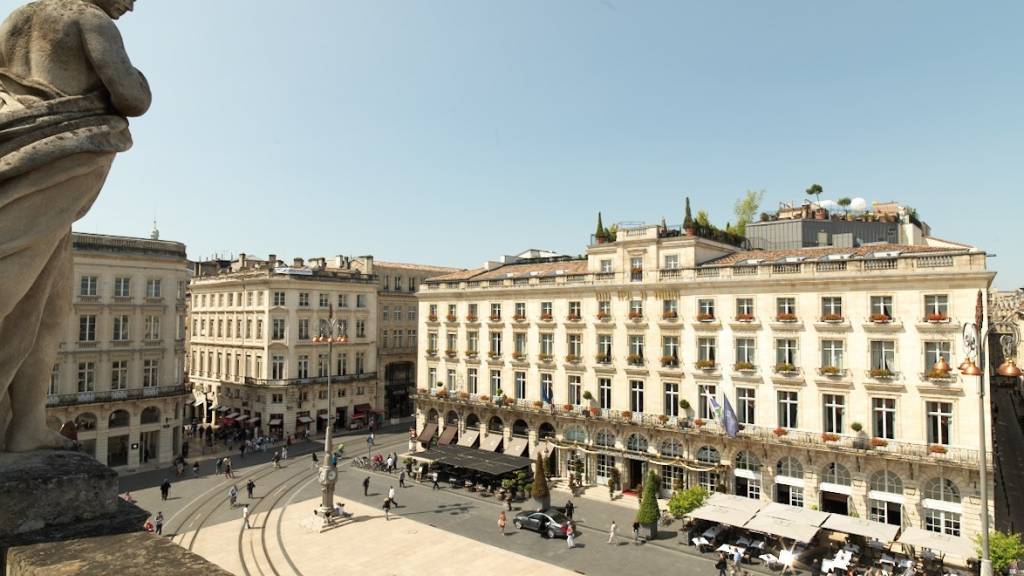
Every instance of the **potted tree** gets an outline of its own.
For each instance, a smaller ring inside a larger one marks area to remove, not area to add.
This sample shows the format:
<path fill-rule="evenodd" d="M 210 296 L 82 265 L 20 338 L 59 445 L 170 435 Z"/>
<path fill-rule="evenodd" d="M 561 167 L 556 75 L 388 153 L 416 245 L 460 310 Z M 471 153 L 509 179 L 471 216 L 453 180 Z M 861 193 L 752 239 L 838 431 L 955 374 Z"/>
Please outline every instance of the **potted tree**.
<path fill-rule="evenodd" d="M 863 425 L 859 422 L 855 421 L 850 424 L 851 430 L 857 434 L 854 440 L 854 448 L 865 450 L 869 448 L 869 440 L 867 436 L 863 431 Z"/>
<path fill-rule="evenodd" d="M 609 497 L 612 501 L 614 498 L 614 494 L 619 485 L 621 478 L 618 468 L 612 467 L 609 474 L 610 474 L 608 481 Z"/>
<path fill-rule="evenodd" d="M 685 399 L 679 399 L 679 406 L 682 411 L 681 417 L 676 420 L 679 426 L 684 428 L 688 428 L 690 424 L 689 412 L 691 407 L 690 403 Z"/>
<path fill-rule="evenodd" d="M 820 206 L 820 194 L 823 193 L 823 188 L 821 185 L 814 183 L 806 191 L 807 194 L 815 197 L 816 208 L 814 214 L 815 219 L 822 220 L 826 219 L 828 215 L 827 210 Z"/>
<path fill-rule="evenodd" d="M 644 482 L 642 496 L 639 509 L 634 520 L 640 525 L 640 537 L 646 540 L 652 540 L 656 538 L 658 532 L 657 528 L 660 517 L 660 512 L 657 501 L 657 491 L 660 484 L 659 478 L 653 469 L 649 469 Z"/>
<path fill-rule="evenodd" d="M 544 459 L 542 454 L 538 450 L 535 466 L 534 477 L 532 484 L 531 495 L 538 510 L 544 510 L 550 508 L 550 493 L 545 473 Z"/>
<path fill-rule="evenodd" d="M 605 229 L 603 226 L 601 213 L 599 211 L 597 225 L 597 229 L 595 235 L 595 240 L 597 244 L 602 244 L 607 242 L 607 237 Z"/>
<path fill-rule="evenodd" d="M 685 205 L 685 213 L 683 225 L 685 232 L 687 236 L 696 236 L 696 228 L 691 211 L 689 198 L 686 196 Z"/>

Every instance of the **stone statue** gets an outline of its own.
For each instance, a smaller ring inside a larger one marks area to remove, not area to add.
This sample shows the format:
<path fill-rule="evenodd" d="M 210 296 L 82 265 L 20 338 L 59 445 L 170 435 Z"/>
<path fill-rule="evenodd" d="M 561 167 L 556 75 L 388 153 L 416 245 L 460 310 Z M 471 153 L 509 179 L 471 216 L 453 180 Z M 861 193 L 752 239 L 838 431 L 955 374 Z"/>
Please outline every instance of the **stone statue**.
<path fill-rule="evenodd" d="M 71 225 L 88 211 L 103 185 L 115 155 L 132 147 L 126 117 L 140 116 L 148 110 L 152 97 L 145 77 L 131 65 L 114 21 L 134 7 L 134 0 L 40 0 L 16 9 L 0 26 L 0 453 L 66 446 L 70 440 L 45 426 L 45 410 L 47 390 L 60 336 L 71 309 L 72 269 L 70 238 Z"/>

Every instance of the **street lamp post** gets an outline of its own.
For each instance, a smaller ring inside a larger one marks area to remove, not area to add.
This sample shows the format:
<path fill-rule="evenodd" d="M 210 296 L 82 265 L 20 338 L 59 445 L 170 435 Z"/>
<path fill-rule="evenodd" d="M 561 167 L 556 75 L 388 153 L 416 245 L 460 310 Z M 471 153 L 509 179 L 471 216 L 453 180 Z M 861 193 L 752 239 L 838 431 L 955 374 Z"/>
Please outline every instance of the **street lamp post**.
<path fill-rule="evenodd" d="M 324 446 L 324 455 L 322 459 L 318 477 L 322 494 L 322 501 L 317 513 L 326 523 L 330 519 L 334 506 L 334 498 L 337 475 L 337 461 L 333 453 L 332 438 L 333 426 L 331 365 L 333 358 L 333 345 L 347 342 L 347 338 L 343 335 L 335 336 L 336 329 L 340 322 L 333 317 L 333 307 L 329 307 L 329 319 L 320 323 L 320 335 L 314 338 L 314 342 L 328 344 L 328 355 L 326 364 L 327 390 L 327 398 L 328 402 Z"/>
<path fill-rule="evenodd" d="M 989 323 L 982 333 L 976 323 L 965 323 L 963 330 L 963 338 L 967 356 L 959 368 L 963 376 L 975 376 L 979 377 L 978 396 L 979 418 L 979 474 L 982 530 L 981 535 L 981 555 L 980 576 L 992 576 L 989 541 L 990 520 L 988 506 L 987 465 L 987 426 L 985 418 L 985 391 L 990 385 L 990 376 L 988 354 L 988 341 L 993 329 L 998 328 L 1007 332 L 1001 339 L 1004 349 L 1004 360 L 996 370 L 998 375 L 1008 377 L 1020 377 L 1022 373 L 1012 358 L 1012 353 L 1019 339 L 1018 331 L 1012 323 L 1002 322 Z M 982 297 L 979 291 L 979 312 Z M 979 321 L 984 319 L 978 314 Z"/>

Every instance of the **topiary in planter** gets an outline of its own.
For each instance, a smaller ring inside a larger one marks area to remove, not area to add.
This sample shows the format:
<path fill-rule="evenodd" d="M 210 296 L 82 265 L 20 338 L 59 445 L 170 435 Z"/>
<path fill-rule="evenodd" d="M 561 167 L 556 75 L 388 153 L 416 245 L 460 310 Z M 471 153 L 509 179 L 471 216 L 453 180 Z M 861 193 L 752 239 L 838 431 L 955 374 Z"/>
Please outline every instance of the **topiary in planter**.
<path fill-rule="evenodd" d="M 643 492 L 639 509 L 634 520 L 640 524 L 642 537 L 649 540 L 657 537 L 657 525 L 660 518 L 660 512 L 657 501 L 657 491 L 660 484 L 659 478 L 653 469 L 649 469 L 645 480 L 643 484 Z"/>
<path fill-rule="evenodd" d="M 546 509 L 550 507 L 550 492 L 545 473 L 544 459 L 542 454 L 538 451 L 534 473 L 534 478 L 531 489 L 531 495 L 540 510 Z"/>

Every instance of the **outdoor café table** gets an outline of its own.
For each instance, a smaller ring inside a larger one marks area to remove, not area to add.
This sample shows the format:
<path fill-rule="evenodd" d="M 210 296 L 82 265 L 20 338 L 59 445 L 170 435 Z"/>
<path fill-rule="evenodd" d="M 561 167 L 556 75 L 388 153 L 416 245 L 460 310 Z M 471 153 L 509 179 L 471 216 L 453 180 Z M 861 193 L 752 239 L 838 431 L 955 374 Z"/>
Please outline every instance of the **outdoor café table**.
<path fill-rule="evenodd" d="M 885 543 L 879 540 L 871 540 L 866 544 L 871 548 L 881 550 L 885 548 Z"/>
<path fill-rule="evenodd" d="M 726 552 L 731 557 L 738 552 L 741 557 L 747 549 L 740 547 L 727 544 L 723 544 L 715 551 L 722 552 Z"/>
<path fill-rule="evenodd" d="M 780 564 L 779 558 L 770 553 L 766 553 L 759 556 L 758 558 L 764 562 L 770 569 Z"/>
<path fill-rule="evenodd" d="M 710 542 L 703 537 L 692 537 L 692 543 L 699 548 L 702 552 L 704 547 L 710 547 Z"/>
<path fill-rule="evenodd" d="M 881 563 L 885 564 L 889 564 L 895 566 L 896 563 L 894 558 L 891 556 L 887 554 L 883 554 L 880 560 Z"/>
<path fill-rule="evenodd" d="M 750 541 L 745 537 L 740 537 L 735 543 L 737 546 L 747 548 L 745 547 L 750 547 Z"/>
<path fill-rule="evenodd" d="M 709 540 L 714 540 L 722 529 L 722 525 L 716 525 L 709 528 L 703 533 L 703 537 Z"/>

